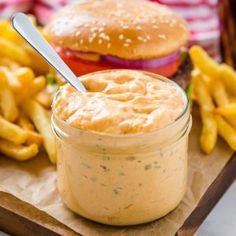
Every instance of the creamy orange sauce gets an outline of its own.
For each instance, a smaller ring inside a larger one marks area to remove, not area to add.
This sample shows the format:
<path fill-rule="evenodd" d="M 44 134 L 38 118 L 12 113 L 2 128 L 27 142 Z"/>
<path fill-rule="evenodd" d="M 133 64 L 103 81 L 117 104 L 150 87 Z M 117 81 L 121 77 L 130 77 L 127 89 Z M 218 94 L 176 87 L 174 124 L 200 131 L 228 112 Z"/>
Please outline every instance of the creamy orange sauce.
<path fill-rule="evenodd" d="M 170 83 L 165 81 L 155 79 L 143 73 L 135 71 L 116 71 L 106 74 L 94 74 L 80 78 L 88 91 L 87 93 L 81 93 L 77 91 L 69 85 L 64 86 L 61 90 L 60 95 L 56 101 L 55 106 L 55 112 L 62 119 L 72 126 L 84 130 L 88 130 L 114 134 L 120 134 L 139 133 L 151 131 L 163 127 L 172 122 L 182 113 L 184 105 L 183 96 L 177 88 L 177 87 Z"/>
<path fill-rule="evenodd" d="M 148 222 L 164 216 L 177 206 L 185 193 L 187 177 L 187 156 L 188 136 L 191 125 L 191 119 L 186 98 L 183 92 L 167 80 L 159 80 L 140 72 L 122 70 L 113 72 L 101 72 L 83 77 L 82 80 L 89 92 L 84 94 L 78 92 L 68 85 L 62 88 L 60 94 L 54 99 L 54 115 L 52 119 L 53 130 L 56 135 L 57 154 L 58 188 L 61 196 L 68 207 L 75 212 L 89 219 L 102 223 L 113 225 L 130 225 Z M 179 119 L 175 120 L 185 110 Z M 99 132 L 87 132 L 91 130 Z M 124 135 L 133 133 L 136 135 Z"/>

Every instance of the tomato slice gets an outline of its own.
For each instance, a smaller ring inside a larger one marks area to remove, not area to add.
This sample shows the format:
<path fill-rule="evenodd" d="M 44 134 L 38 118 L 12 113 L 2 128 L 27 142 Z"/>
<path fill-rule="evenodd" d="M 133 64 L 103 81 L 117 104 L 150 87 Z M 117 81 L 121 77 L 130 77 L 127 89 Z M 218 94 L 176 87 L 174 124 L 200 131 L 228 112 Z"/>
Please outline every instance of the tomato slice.
<path fill-rule="evenodd" d="M 85 74 L 103 70 L 114 69 L 130 69 L 128 68 L 120 67 L 108 64 L 107 62 L 101 61 L 96 62 L 87 60 L 84 60 L 67 53 L 64 52 L 66 51 L 60 50 L 58 52 L 61 57 L 64 61 L 77 76 L 83 75 Z M 171 76 L 177 71 L 180 64 L 180 59 L 179 59 L 167 65 L 161 67 L 155 68 L 141 69 L 143 70 L 154 73 L 169 77 Z"/>

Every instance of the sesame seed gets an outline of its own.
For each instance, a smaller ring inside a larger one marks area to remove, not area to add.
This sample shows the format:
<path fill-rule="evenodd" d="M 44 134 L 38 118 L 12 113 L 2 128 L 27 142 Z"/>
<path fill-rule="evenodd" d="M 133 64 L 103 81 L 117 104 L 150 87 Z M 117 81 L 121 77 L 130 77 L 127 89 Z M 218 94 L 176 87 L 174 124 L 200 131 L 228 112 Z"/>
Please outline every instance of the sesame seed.
<path fill-rule="evenodd" d="M 166 39 L 166 35 L 164 34 L 159 34 L 158 37 L 162 39 Z"/>
<path fill-rule="evenodd" d="M 141 41 L 143 41 L 143 37 L 139 36 L 136 38 Z"/>
<path fill-rule="evenodd" d="M 98 42 L 98 44 L 102 44 L 102 39 L 99 39 Z"/>
<path fill-rule="evenodd" d="M 136 26 L 137 31 L 138 30 L 141 30 L 143 28 L 140 26 Z"/>
<path fill-rule="evenodd" d="M 107 35 L 105 35 L 104 40 L 110 41 L 110 37 Z"/>
<path fill-rule="evenodd" d="M 79 36 L 81 33 L 82 32 L 78 31 L 75 33 L 75 36 Z"/>
<path fill-rule="evenodd" d="M 119 37 L 120 40 L 123 40 L 124 39 L 124 35 L 122 34 L 120 34 Z"/>
<path fill-rule="evenodd" d="M 146 38 L 148 40 L 150 40 L 150 35 L 147 35 Z"/>
<path fill-rule="evenodd" d="M 95 33 L 94 33 L 90 36 L 93 38 L 95 38 L 97 34 Z"/>
<path fill-rule="evenodd" d="M 83 44 L 84 40 L 82 39 L 80 39 L 80 44 Z"/>
<path fill-rule="evenodd" d="M 150 22 L 154 24 L 156 23 L 156 20 L 154 19 Z"/>
<path fill-rule="evenodd" d="M 125 47 L 129 47 L 131 45 L 127 43 L 124 43 L 123 46 Z"/>
<path fill-rule="evenodd" d="M 131 43 L 132 40 L 128 38 L 124 41 L 127 43 Z"/>
<path fill-rule="evenodd" d="M 130 27 L 127 25 L 123 25 L 122 28 L 124 29 L 128 29 Z"/>
<path fill-rule="evenodd" d="M 99 37 L 102 38 L 106 37 L 105 33 L 103 32 L 99 34 Z"/>
<path fill-rule="evenodd" d="M 155 29 L 158 29 L 158 26 L 157 25 L 153 25 L 154 30 Z"/>
<path fill-rule="evenodd" d="M 107 46 L 107 48 L 110 48 L 111 47 L 111 43 L 108 43 Z"/>

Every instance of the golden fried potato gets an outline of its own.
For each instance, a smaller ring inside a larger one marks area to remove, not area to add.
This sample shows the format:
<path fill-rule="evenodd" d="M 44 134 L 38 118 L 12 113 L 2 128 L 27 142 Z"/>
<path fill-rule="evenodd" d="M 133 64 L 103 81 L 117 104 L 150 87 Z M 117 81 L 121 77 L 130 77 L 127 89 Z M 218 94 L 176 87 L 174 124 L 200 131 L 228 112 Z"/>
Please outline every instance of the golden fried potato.
<path fill-rule="evenodd" d="M 3 115 L 5 119 L 12 122 L 15 121 L 18 115 L 18 108 L 15 101 L 14 96 L 11 90 L 4 72 L 0 66 L 0 107 Z"/>
<path fill-rule="evenodd" d="M 19 45 L 12 43 L 14 42 L 9 41 L 6 39 L 0 36 L 0 55 L 3 56 L 7 57 L 23 65 L 29 65 L 31 60 L 30 59 L 30 58 L 24 49 L 22 49 Z"/>
<path fill-rule="evenodd" d="M 47 112 L 39 103 L 32 99 L 29 99 L 22 104 L 22 107 L 24 111 L 30 118 L 33 122 L 36 128 L 42 136 L 43 138 L 44 146 L 48 154 L 49 158 L 52 163 L 56 163 L 56 156 L 55 139 L 51 128 L 50 119 Z"/>
<path fill-rule="evenodd" d="M 1 117 L 0 118 L 0 137 L 13 142 L 13 143 L 20 144 L 25 143 L 25 142 L 27 138 L 27 133 L 21 128 L 15 124 L 8 121 Z"/>
<path fill-rule="evenodd" d="M 220 135 L 229 145 L 233 150 L 236 150 L 236 130 L 221 117 L 219 116 L 217 116 L 217 118 L 218 130 Z"/>
<path fill-rule="evenodd" d="M 5 155 L 19 161 L 25 161 L 30 159 L 37 155 L 38 151 L 38 147 L 36 144 L 32 144 L 29 146 L 25 146 L 17 144 L 14 143 L 6 140 L 0 139 L 0 152 Z"/>
<path fill-rule="evenodd" d="M 218 133 L 217 132 L 217 122 L 214 116 L 211 112 L 207 111 L 201 110 L 202 127 L 202 129 L 200 139 L 200 144 L 202 151 L 206 153 L 207 154 L 211 153 L 215 146 L 216 145 Z"/>
<path fill-rule="evenodd" d="M 218 63 L 217 63 L 206 53 L 202 47 L 195 45 L 191 47 L 189 51 L 191 59 L 193 63 L 195 68 L 199 68 L 202 73 L 212 78 L 219 78 L 220 69 Z"/>

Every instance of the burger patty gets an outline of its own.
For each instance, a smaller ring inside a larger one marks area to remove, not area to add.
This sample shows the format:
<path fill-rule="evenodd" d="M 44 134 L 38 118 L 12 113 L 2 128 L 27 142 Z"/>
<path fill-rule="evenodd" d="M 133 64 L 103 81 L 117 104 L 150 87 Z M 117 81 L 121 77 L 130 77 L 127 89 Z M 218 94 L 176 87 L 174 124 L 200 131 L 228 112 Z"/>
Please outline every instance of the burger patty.
<path fill-rule="evenodd" d="M 184 89 L 186 89 L 186 88 L 189 83 L 191 75 L 191 72 L 193 68 L 193 65 L 190 57 L 188 53 L 186 53 L 186 55 L 184 59 L 176 73 L 173 76 L 172 75 L 170 79 L 174 80 L 177 83 Z"/>

